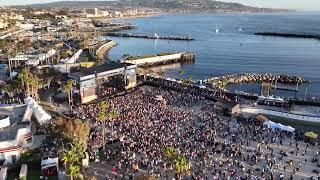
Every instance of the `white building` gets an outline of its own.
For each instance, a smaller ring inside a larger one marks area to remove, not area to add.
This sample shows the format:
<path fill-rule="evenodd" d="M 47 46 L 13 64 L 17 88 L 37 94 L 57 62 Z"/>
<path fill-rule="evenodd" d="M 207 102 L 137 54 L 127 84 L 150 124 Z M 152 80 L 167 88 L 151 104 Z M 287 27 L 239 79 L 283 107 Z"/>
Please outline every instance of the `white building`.
<path fill-rule="evenodd" d="M 48 122 L 52 117 L 44 111 L 32 98 L 29 97 L 24 100 L 26 104 L 20 105 L 12 105 L 4 106 L 0 107 L 0 165 L 3 165 L 15 163 L 19 160 L 22 152 L 27 148 L 31 147 L 33 144 L 33 135 L 35 131 L 35 127 L 31 121 L 31 116 L 34 115 L 41 126 L 42 125 Z"/>
<path fill-rule="evenodd" d="M 3 164 L 7 164 L 16 163 L 20 157 L 21 153 L 24 148 L 30 147 L 33 143 L 33 138 L 34 128 L 31 122 L 32 109 L 25 105 L 17 108 L 9 107 L 1 107 L 0 127 L 0 162 Z M 19 117 L 19 115 L 23 115 L 23 118 Z"/>
<path fill-rule="evenodd" d="M 54 49 L 50 49 L 48 52 L 35 55 L 18 55 L 12 58 L 9 59 L 12 61 L 18 61 L 18 65 L 20 61 L 26 61 L 27 66 L 28 65 L 35 66 L 56 54 L 57 51 Z"/>

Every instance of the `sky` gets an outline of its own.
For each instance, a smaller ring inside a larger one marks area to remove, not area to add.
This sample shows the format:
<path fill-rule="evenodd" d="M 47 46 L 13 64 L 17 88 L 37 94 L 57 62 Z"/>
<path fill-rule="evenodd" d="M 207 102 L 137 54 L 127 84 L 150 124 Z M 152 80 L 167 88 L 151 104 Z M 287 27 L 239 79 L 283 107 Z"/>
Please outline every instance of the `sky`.
<path fill-rule="evenodd" d="M 305 10 L 315 10 L 319 11 L 320 9 L 320 0 L 221 0 L 219 1 L 234 2 L 241 3 L 246 5 L 258 7 L 275 8 L 284 8 L 288 9 Z M 8 0 L 0 0 L 0 5 L 22 5 L 26 4 L 43 3 L 57 1 L 59 0 Z M 87 1 L 91 1 L 89 0 L 84 0 Z"/>

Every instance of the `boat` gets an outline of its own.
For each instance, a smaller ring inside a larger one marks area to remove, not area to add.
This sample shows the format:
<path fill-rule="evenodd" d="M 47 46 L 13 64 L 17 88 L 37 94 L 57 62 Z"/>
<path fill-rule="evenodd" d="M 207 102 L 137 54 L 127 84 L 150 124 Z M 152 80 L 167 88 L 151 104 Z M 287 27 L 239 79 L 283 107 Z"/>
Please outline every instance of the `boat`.
<path fill-rule="evenodd" d="M 261 100 L 277 101 L 283 101 L 285 100 L 277 96 L 258 96 L 258 99 Z"/>
<path fill-rule="evenodd" d="M 215 32 L 217 33 L 221 32 L 220 31 L 217 25 L 216 24 L 216 28 Z"/>

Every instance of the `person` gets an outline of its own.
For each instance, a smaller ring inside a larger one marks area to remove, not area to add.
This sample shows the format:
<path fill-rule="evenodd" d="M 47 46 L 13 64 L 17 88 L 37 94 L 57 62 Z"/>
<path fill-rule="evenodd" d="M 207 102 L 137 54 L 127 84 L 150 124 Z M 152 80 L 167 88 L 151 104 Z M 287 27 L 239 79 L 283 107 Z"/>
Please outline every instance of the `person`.
<path fill-rule="evenodd" d="M 284 175 L 282 173 L 279 175 L 279 179 L 282 180 L 284 179 Z"/>

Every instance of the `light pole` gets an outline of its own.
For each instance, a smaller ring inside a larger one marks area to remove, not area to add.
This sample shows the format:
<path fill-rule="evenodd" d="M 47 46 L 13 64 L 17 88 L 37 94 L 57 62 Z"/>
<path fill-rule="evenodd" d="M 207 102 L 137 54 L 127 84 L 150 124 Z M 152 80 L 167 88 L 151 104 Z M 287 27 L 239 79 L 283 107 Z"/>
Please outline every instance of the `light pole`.
<path fill-rule="evenodd" d="M 307 85 L 305 90 L 305 94 L 304 98 L 306 101 L 308 90 L 309 85 Z"/>

